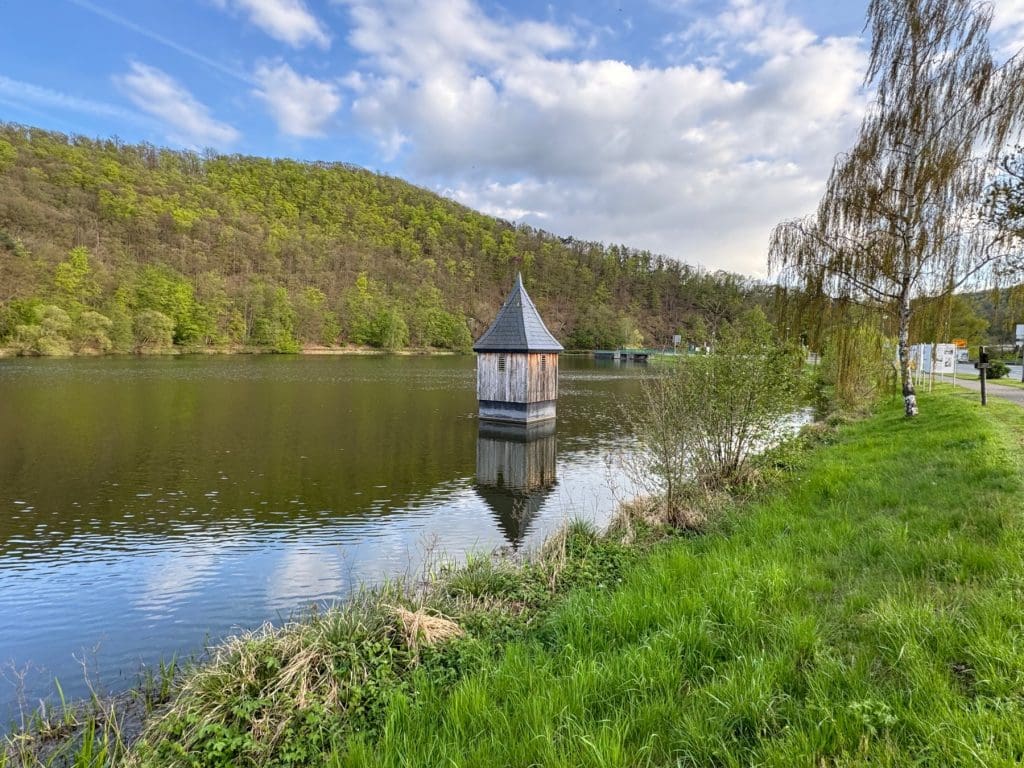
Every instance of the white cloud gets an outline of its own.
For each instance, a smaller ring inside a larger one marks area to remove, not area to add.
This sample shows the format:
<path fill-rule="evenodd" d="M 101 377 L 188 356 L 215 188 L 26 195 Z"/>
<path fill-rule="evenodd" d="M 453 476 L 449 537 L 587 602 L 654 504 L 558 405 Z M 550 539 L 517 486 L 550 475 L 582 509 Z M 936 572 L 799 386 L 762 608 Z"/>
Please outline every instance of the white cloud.
<path fill-rule="evenodd" d="M 288 64 L 281 62 L 274 65 L 264 64 L 258 66 L 255 74 L 259 87 L 253 93 L 266 103 L 280 130 L 285 134 L 302 137 L 314 137 L 323 135 L 326 127 L 343 102 L 335 85 L 296 73 Z"/>
<path fill-rule="evenodd" d="M 698 35 L 747 62 L 741 74 L 708 63 L 658 67 L 582 57 L 573 32 L 549 23 L 496 22 L 468 0 L 440 0 L 441 8 L 408 0 L 345 0 L 354 23 L 348 42 L 366 57 L 361 72 L 344 81 L 352 86 L 353 115 L 405 163 L 420 183 L 431 182 L 465 203 L 502 216 L 512 216 L 559 233 L 644 247 L 712 267 L 763 274 L 769 231 L 779 220 L 812 211 L 836 154 L 851 143 L 866 100 L 860 89 L 865 60 L 860 41 L 850 38 L 819 38 L 773 1 L 733 0 L 724 11 L 679 30 L 679 39 Z"/>
<path fill-rule="evenodd" d="M 300 48 L 308 44 L 314 44 L 323 49 L 330 48 L 331 38 L 324 24 L 311 13 L 302 0 L 213 0 L 221 9 L 230 6 L 248 15 L 250 21 L 272 37 L 296 48 Z"/>
<path fill-rule="evenodd" d="M 168 137 L 173 142 L 194 148 L 213 147 L 219 148 L 233 143 L 241 137 L 235 128 L 212 117 L 207 107 L 198 101 L 182 86 L 166 73 L 156 68 L 135 62 L 128 73 L 115 77 L 115 83 L 139 109 L 157 119 L 166 128 Z"/>
<path fill-rule="evenodd" d="M 20 104 L 30 104 L 45 107 L 56 108 L 60 110 L 92 115 L 137 123 L 145 119 L 136 113 L 111 104 L 83 98 L 26 82 L 16 80 L 0 75 L 0 96 L 7 96 L 14 102 Z"/>
<path fill-rule="evenodd" d="M 993 20 L 992 29 L 994 38 L 1004 53 L 1012 54 L 1024 47 L 1024 0 L 993 0 Z"/>

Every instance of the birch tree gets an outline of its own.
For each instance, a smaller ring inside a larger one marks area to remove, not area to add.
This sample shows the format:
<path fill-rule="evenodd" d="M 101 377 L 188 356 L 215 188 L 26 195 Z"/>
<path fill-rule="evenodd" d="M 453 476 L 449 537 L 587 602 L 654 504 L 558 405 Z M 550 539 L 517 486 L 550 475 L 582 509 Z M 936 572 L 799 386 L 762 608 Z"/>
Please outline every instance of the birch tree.
<path fill-rule="evenodd" d="M 882 308 L 894 319 L 897 332 L 899 365 L 906 416 L 917 415 L 918 405 L 910 370 L 909 346 L 913 298 L 947 294 L 1012 257 L 1001 238 L 981 213 L 985 192 L 1008 141 L 1019 135 L 1024 121 L 1024 63 L 1020 52 L 999 64 L 987 41 L 992 18 L 991 6 L 972 0 L 870 0 L 867 19 L 872 41 L 865 85 L 875 95 L 852 149 L 837 158 L 815 215 L 778 225 L 773 234 L 768 265 L 783 279 L 814 293 L 845 298 Z"/>
<path fill-rule="evenodd" d="M 1024 239 L 1024 147 L 1018 145 L 1013 152 L 1006 155 L 1000 165 L 999 173 L 990 188 L 988 202 L 988 219 L 999 231 L 1002 237 L 1008 240 L 1016 240 L 1018 244 Z"/>

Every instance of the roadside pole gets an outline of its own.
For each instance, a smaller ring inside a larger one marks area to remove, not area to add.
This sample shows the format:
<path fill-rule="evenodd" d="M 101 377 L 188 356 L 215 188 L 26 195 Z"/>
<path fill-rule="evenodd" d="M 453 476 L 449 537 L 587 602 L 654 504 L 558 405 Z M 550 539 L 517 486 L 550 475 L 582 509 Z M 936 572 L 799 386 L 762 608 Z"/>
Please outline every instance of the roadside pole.
<path fill-rule="evenodd" d="M 1022 367 L 1021 378 L 1021 382 L 1024 383 L 1024 324 L 1018 322 L 1015 326 L 1015 341 L 1021 348 L 1021 361 Z"/>
<path fill-rule="evenodd" d="M 985 346 L 979 346 L 979 362 L 978 364 L 981 396 L 981 403 L 983 407 L 987 404 L 986 395 L 986 374 L 989 364 L 988 354 Z"/>

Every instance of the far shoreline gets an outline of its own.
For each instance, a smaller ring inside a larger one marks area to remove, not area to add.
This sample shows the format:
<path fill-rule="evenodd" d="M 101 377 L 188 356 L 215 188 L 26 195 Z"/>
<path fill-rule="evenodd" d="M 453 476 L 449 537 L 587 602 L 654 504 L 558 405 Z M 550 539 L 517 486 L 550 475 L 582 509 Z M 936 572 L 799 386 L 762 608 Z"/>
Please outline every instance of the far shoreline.
<path fill-rule="evenodd" d="M 17 349 L 9 347 L 0 347 L 0 358 L 63 358 L 150 357 L 171 357 L 196 355 L 209 356 L 265 355 L 306 356 L 436 356 L 440 357 L 469 355 L 469 352 L 426 348 L 387 350 L 368 347 L 324 347 L 314 346 L 304 347 L 295 352 L 282 352 L 267 348 L 243 346 L 228 346 L 226 347 L 176 347 L 160 350 L 114 351 L 107 352 L 83 351 L 62 355 L 20 354 Z"/>
<path fill-rule="evenodd" d="M 328 357 L 333 356 L 392 356 L 415 357 L 468 357 L 474 353 L 432 348 L 412 348 L 393 350 L 354 346 L 338 347 L 306 346 L 295 352 L 282 352 L 267 348 L 243 346 L 222 347 L 176 347 L 164 350 L 112 351 L 108 352 L 84 351 L 61 355 L 20 354 L 16 348 L 0 347 L 0 359 L 27 358 L 65 359 L 74 358 L 176 357 L 183 356 L 232 356 L 261 355 Z M 590 350 L 566 350 L 563 355 L 579 356 L 590 355 Z"/>

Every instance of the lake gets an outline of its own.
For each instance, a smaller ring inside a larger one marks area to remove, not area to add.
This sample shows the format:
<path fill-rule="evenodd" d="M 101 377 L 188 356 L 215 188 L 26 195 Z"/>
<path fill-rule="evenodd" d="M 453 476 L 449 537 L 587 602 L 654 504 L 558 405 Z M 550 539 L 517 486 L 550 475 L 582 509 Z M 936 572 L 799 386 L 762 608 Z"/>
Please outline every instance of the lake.
<path fill-rule="evenodd" d="M 637 392 L 643 369 L 563 355 L 556 431 L 530 439 L 482 428 L 476 417 L 475 362 L 472 357 L 392 357 L 184 356 L 162 358 L 0 359 L 0 725 L 53 694 L 55 677 L 71 699 L 87 695 L 84 670 L 98 690 L 119 690 L 135 684 L 141 666 L 200 652 L 205 644 L 269 620 L 282 621 L 313 604 L 342 599 L 354 588 L 390 576 L 417 573 L 427 558 L 507 547 L 532 548 L 570 517 L 605 523 L 619 499 L 633 490 L 613 456 L 633 447 L 618 406 Z"/>

